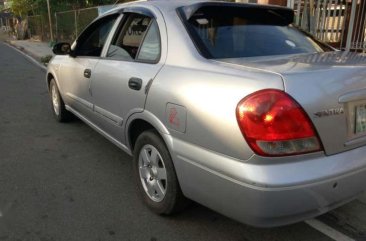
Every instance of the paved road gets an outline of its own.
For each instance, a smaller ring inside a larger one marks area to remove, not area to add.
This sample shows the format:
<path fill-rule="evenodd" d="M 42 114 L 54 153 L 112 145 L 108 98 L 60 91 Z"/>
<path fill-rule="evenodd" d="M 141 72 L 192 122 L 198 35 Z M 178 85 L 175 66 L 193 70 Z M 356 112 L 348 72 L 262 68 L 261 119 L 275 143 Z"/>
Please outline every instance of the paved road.
<path fill-rule="evenodd" d="M 53 118 L 44 79 L 45 73 L 14 50 L 0 43 L 0 240 L 19 241 L 68 241 L 79 240 L 83 241 L 136 240 L 152 241 L 173 240 L 225 240 L 246 241 L 251 240 L 270 241 L 302 240 L 321 241 L 330 239 L 304 223 L 273 229 L 257 229 L 235 222 L 197 204 L 193 205 L 181 214 L 174 217 L 161 217 L 152 213 L 143 206 L 137 194 L 132 176 L 131 158 L 80 121 L 64 124 L 57 123 Z"/>

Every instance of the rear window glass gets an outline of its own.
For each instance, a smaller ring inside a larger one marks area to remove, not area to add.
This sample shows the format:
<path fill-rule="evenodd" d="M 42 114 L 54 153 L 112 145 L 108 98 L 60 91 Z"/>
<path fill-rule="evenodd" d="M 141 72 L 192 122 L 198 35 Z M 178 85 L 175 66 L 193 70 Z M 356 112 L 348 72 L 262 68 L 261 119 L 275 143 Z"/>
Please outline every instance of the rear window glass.
<path fill-rule="evenodd" d="M 291 25 L 286 18 L 273 11 L 264 9 L 252 9 L 241 8 L 239 12 L 237 7 L 218 7 L 204 7 L 196 11 L 186 22 L 187 27 L 193 40 L 200 51 L 206 58 L 211 58 L 215 59 L 224 58 L 233 58 L 252 57 L 306 53 L 322 52 L 332 50 L 315 40 L 310 36 L 303 33 Z"/>

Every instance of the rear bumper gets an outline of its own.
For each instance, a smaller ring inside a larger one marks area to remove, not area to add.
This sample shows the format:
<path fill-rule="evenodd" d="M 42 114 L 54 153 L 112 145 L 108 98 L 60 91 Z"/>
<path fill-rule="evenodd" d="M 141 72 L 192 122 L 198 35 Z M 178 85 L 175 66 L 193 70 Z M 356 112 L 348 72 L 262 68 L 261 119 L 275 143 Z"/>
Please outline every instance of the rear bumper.
<path fill-rule="evenodd" d="M 279 171 L 276 165 L 256 165 L 255 169 L 252 169 L 252 164 L 235 160 L 210 152 L 180 141 L 174 140 L 174 146 L 173 157 L 177 173 L 183 193 L 189 198 L 231 218 L 250 225 L 261 227 L 270 227 L 284 225 L 304 220 L 319 215 L 344 204 L 355 198 L 366 189 L 366 148 L 360 148 L 333 156 L 328 157 L 324 156 L 318 157 L 309 156 L 307 160 L 278 164 L 282 167 Z M 320 171 L 316 177 L 310 172 L 316 163 L 321 162 L 336 161 L 337 170 L 334 165 Z M 282 172 L 281 180 L 274 180 L 279 173 L 270 172 Z M 242 173 L 242 178 L 238 178 L 238 171 Z M 352 162 L 353 166 L 341 163 L 348 163 Z M 246 173 L 250 171 L 256 170 L 256 173 Z M 292 168 L 298 163 L 299 168 Z M 218 170 L 221 164 L 222 171 Z M 361 157 L 359 153 L 364 153 Z M 346 159 L 352 157 L 356 159 Z M 303 179 L 308 176 L 307 180 Z M 266 184 L 263 180 L 267 180 Z"/>

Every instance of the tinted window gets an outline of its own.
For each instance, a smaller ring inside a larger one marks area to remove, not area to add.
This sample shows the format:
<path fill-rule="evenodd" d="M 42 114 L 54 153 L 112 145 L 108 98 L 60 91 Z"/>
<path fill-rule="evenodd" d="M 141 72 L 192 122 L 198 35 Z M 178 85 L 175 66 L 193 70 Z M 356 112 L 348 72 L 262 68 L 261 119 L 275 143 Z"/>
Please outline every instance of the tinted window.
<path fill-rule="evenodd" d="M 78 40 L 78 44 L 76 50 L 76 54 L 79 56 L 92 56 L 96 57 L 100 56 L 108 35 L 112 28 L 117 16 L 111 16 L 101 19 L 94 23 L 89 27 L 85 30 Z"/>
<path fill-rule="evenodd" d="M 234 58 L 264 56 L 303 53 L 307 53 L 322 52 L 330 49 L 323 46 L 311 38 L 290 25 L 285 21 L 279 15 L 265 9 L 243 9 L 242 11 L 232 10 L 234 8 L 208 8 L 197 11 L 186 23 L 196 44 L 205 55 L 209 58 Z"/>
<path fill-rule="evenodd" d="M 144 38 L 151 21 L 149 17 L 137 14 L 134 14 L 129 16 L 126 22 L 119 33 L 112 42 L 107 54 L 107 57 L 130 61 L 135 59 L 138 53 L 139 48 Z"/>

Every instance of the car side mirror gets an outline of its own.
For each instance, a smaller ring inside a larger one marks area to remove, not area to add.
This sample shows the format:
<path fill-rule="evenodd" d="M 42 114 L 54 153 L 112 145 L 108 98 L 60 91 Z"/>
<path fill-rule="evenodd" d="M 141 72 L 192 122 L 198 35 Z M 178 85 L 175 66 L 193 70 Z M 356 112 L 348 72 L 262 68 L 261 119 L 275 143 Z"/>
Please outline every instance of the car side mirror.
<path fill-rule="evenodd" d="M 71 53 L 71 45 L 68 43 L 58 43 L 54 45 L 52 50 L 55 55 L 67 55 Z"/>

